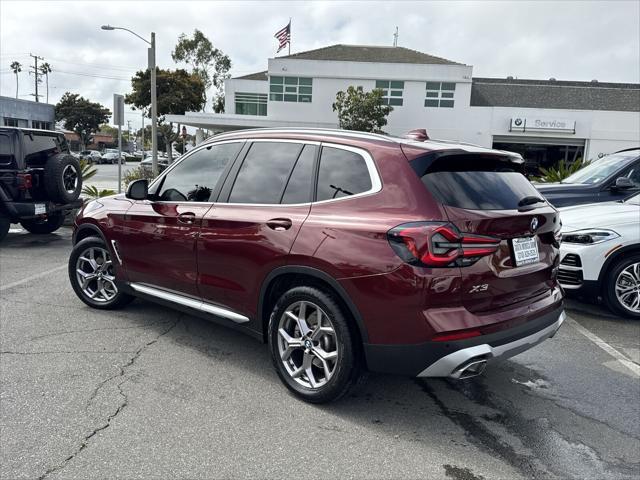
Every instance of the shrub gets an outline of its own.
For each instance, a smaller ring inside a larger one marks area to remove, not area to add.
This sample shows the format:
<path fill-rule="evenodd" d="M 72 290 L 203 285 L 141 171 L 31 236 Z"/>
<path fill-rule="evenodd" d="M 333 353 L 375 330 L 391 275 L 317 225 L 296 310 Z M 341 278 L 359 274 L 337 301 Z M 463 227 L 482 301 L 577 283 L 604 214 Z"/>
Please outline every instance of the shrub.
<path fill-rule="evenodd" d="M 100 198 L 116 194 L 115 190 L 107 189 L 98 190 L 98 188 L 94 186 L 84 186 L 81 193 L 90 199 Z"/>
<path fill-rule="evenodd" d="M 136 180 L 143 179 L 152 180 L 154 177 L 150 169 L 147 169 L 142 166 L 139 166 L 135 168 L 128 170 L 124 173 L 123 180 L 125 188 L 132 182 Z"/>
<path fill-rule="evenodd" d="M 556 168 L 540 168 L 541 176 L 533 179 L 534 181 L 542 183 L 560 182 L 579 170 L 587 164 L 583 159 L 580 158 L 575 161 L 567 163 L 564 160 L 560 161 Z"/>

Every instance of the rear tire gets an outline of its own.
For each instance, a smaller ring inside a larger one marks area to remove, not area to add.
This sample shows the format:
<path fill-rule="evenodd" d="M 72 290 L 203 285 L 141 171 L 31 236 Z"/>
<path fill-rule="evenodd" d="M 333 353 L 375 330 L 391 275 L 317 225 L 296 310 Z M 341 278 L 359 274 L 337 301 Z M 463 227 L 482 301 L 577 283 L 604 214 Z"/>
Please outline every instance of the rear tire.
<path fill-rule="evenodd" d="M 282 295 L 274 308 L 270 318 L 268 330 L 269 346 L 273 364 L 278 375 L 287 388 L 297 396 L 310 403 L 325 403 L 338 400 L 357 384 L 362 372 L 362 357 L 344 311 L 340 305 L 329 295 L 315 287 L 295 287 Z"/>
<path fill-rule="evenodd" d="M 121 291 L 116 284 L 114 269 L 111 253 L 101 238 L 95 237 L 89 237 L 77 243 L 71 253 L 68 265 L 68 272 L 71 285 L 79 299 L 92 308 L 110 310 L 122 308 L 134 300 L 134 297 Z"/>
<path fill-rule="evenodd" d="M 20 223 L 24 229 L 34 234 L 48 234 L 53 232 L 60 228 L 64 224 L 65 215 L 60 213 L 56 214 L 50 215 L 45 219 L 22 220 Z"/>
<path fill-rule="evenodd" d="M 640 254 L 635 253 L 621 258 L 612 265 L 605 278 L 605 283 L 603 287 L 603 296 L 606 304 L 616 314 L 629 318 L 640 320 Z"/>
<path fill-rule="evenodd" d="M 65 203 L 69 203 L 78 199 L 82 188 L 82 172 L 78 160 L 70 155 L 64 154 L 60 154 L 50 158 L 46 161 L 43 181 L 45 190 L 53 202 Z"/>
<path fill-rule="evenodd" d="M 5 238 L 8 233 L 10 226 L 11 223 L 7 217 L 1 216 L 0 217 L 0 241 L 1 241 Z"/>

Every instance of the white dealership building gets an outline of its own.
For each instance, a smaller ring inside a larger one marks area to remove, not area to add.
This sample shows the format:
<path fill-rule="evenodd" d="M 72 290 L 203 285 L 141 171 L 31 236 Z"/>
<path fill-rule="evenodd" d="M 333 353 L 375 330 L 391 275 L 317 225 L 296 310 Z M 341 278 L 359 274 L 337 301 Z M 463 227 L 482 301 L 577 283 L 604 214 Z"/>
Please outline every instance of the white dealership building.
<path fill-rule="evenodd" d="M 385 101 L 394 107 L 384 131 L 399 135 L 416 128 L 425 128 L 431 138 L 465 142 L 520 152 L 534 166 L 547 166 L 563 159 L 572 160 L 579 157 L 592 159 L 614 151 L 640 145 L 640 85 L 593 81 L 527 80 L 515 78 L 474 78 L 471 66 L 401 47 L 335 45 L 314 50 L 269 59 L 267 71 L 225 80 L 225 114 L 188 112 L 184 115 L 167 115 L 167 121 L 217 131 L 262 127 L 313 127 L 334 128 L 338 126 L 337 116 L 332 108 L 337 92 L 352 86 L 361 86 L 366 90 L 383 89 Z"/>

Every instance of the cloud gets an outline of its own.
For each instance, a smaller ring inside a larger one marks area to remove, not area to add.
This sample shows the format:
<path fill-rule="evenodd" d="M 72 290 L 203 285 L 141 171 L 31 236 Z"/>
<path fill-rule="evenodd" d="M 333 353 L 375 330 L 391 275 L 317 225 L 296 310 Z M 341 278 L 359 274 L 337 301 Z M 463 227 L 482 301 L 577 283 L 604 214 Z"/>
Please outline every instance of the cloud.
<path fill-rule="evenodd" d="M 55 1 L 0 1 L 0 94 L 15 96 L 15 79 L 8 66 L 14 59 L 23 63 L 19 92 L 27 98 L 33 90 L 33 77 L 28 75 L 29 52 L 43 56 L 55 70 L 50 76 L 50 102 L 56 102 L 65 91 L 72 91 L 111 107 L 113 93 L 126 93 L 130 88 L 129 78 L 147 63 L 146 44 L 124 31 L 100 31 L 100 25 L 106 23 L 130 28 L 146 38 L 152 30 L 157 33 L 158 66 L 176 68 L 170 54 L 180 34 L 200 29 L 232 59 L 234 76 L 265 70 L 268 58 L 274 56 L 277 43 L 272 35 L 292 18 L 292 53 L 337 43 L 364 44 L 392 44 L 395 27 L 399 27 L 399 45 L 473 65 L 475 76 L 534 78 L 640 82 L 640 3 L 634 1 L 568 2 L 388 2 L 370 1 L 340 2 L 336 1 L 298 2 L 111 1 L 81 2 Z M 140 122 L 139 114 L 130 112 L 126 114 L 136 128 Z"/>

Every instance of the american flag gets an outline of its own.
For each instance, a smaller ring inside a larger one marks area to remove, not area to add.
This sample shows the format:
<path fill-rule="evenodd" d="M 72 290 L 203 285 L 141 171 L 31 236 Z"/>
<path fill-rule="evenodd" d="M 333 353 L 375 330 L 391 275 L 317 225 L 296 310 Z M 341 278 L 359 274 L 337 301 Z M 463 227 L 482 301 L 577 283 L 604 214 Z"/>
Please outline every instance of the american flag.
<path fill-rule="evenodd" d="M 289 22 L 286 26 L 277 32 L 274 37 L 278 39 L 279 43 L 278 49 L 276 53 L 280 52 L 287 44 L 290 44 L 291 36 L 290 27 L 292 22 Z"/>

